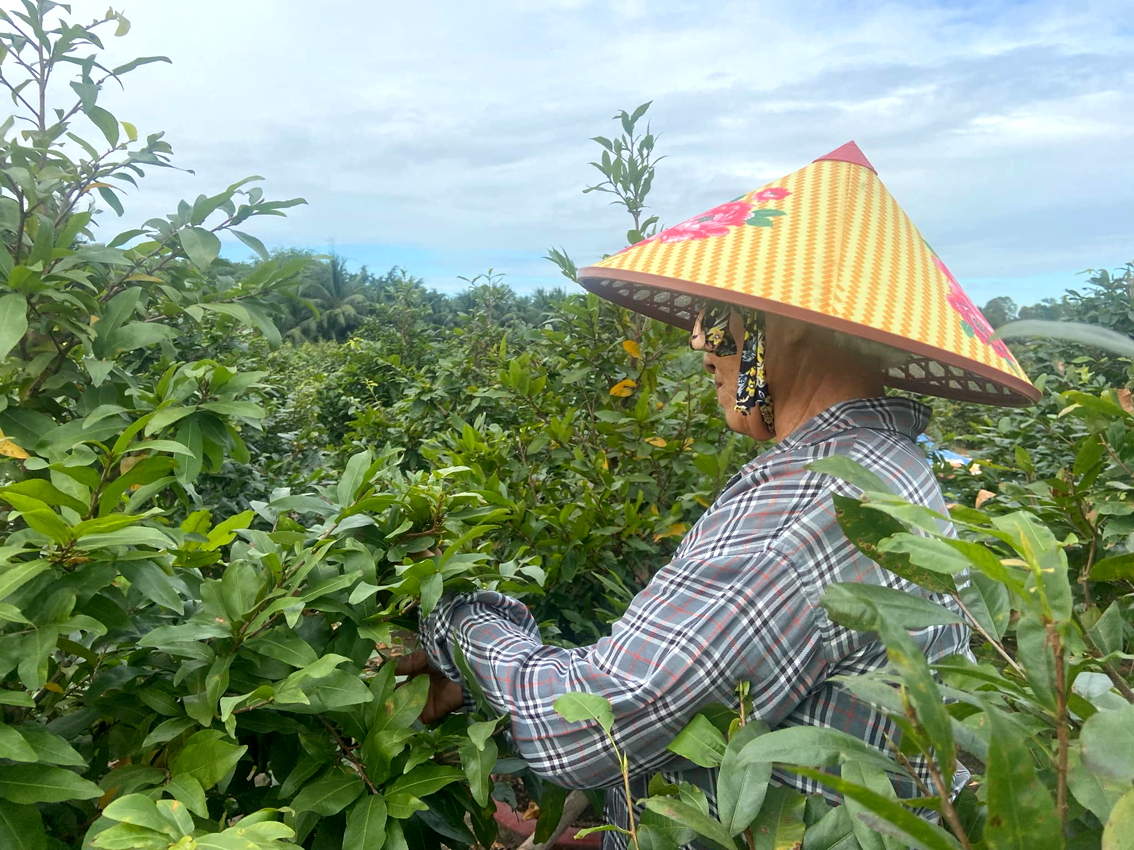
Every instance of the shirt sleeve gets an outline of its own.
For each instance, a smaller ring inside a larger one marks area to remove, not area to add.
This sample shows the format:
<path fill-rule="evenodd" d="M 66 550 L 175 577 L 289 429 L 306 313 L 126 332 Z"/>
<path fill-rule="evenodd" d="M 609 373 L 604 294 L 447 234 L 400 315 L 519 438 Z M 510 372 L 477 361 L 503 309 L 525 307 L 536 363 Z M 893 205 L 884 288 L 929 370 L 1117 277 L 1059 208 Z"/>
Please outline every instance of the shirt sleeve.
<path fill-rule="evenodd" d="M 816 614 L 790 563 L 774 552 L 714 557 L 712 562 L 677 556 L 635 597 L 625 615 L 614 625 L 611 636 L 585 648 L 569 649 L 542 645 L 534 619 L 523 604 L 492 590 L 446 597 L 422 624 L 422 643 L 436 665 L 452 679 L 462 681 L 452 654 L 458 643 L 470 670 L 494 709 L 510 714 L 515 744 L 534 771 L 566 787 L 593 788 L 614 785 L 622 778 L 613 747 L 597 723 L 567 723 L 552 708 L 557 697 L 582 690 L 608 698 L 615 716 L 614 735 L 636 775 L 687 764 L 665 748 L 699 710 L 714 702 L 736 706 L 735 688 L 742 679 L 750 682 L 755 714 L 773 726 L 783 719 L 821 679 L 823 668 Z"/>

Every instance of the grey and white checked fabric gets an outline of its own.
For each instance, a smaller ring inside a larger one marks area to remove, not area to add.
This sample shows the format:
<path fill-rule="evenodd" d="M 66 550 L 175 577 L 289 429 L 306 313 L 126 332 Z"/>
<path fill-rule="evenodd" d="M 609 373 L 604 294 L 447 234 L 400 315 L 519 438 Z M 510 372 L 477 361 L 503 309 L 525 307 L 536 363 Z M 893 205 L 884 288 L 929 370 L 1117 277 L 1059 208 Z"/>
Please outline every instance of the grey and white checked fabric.
<path fill-rule="evenodd" d="M 884 570 L 857 551 L 837 525 L 830 494 L 858 495 L 848 484 L 805 468 L 814 460 L 838 454 L 862 463 L 906 499 L 945 513 L 943 498 L 926 458 L 914 441 L 929 422 L 927 407 L 900 397 L 842 402 L 819 415 L 738 472 L 681 543 L 672 560 L 659 570 L 607 636 L 588 648 L 567 649 L 542 645 L 534 620 L 523 604 L 491 590 L 447 597 L 422 624 L 422 640 L 434 663 L 453 680 L 461 681 L 451 654 L 456 641 L 492 707 L 509 714 L 515 744 L 535 772 L 565 787 L 607 788 L 606 818 L 624 826 L 627 815 L 617 759 L 604 733 L 595 724 L 567 723 L 552 709 L 555 699 L 568 692 L 587 691 L 605 696 L 614 707 L 616 741 L 628 755 L 638 798 L 654 772 L 703 787 L 715 812 L 712 771 L 698 768 L 665 748 L 697 711 L 714 702 L 735 706 L 738 681 L 748 680 L 757 716 L 774 727 L 806 724 L 843 730 L 882 750 L 901 737 L 897 727 L 830 678 L 867 671 L 886 665 L 885 650 L 874 635 L 851 631 L 830 621 L 818 600 L 825 585 L 832 582 L 874 583 L 933 598 L 956 611 L 953 600 L 932 595 Z M 968 651 L 969 628 L 952 624 L 913 631 L 911 635 L 930 661 Z M 772 781 L 811 793 L 826 792 L 810 780 L 777 770 Z M 622 835 L 605 833 L 606 850 L 625 847 Z M 918 796 L 913 782 L 896 789 L 904 797 Z"/>

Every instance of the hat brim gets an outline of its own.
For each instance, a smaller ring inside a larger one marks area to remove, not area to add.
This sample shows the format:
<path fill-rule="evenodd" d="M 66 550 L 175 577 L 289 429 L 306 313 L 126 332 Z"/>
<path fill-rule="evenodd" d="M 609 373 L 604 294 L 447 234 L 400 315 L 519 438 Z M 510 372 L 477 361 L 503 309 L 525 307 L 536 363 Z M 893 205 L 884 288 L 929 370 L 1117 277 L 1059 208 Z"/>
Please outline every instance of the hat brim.
<path fill-rule="evenodd" d="M 1030 406 L 1040 398 L 1041 392 L 1029 382 L 962 355 L 871 327 L 778 301 L 695 282 L 629 270 L 600 267 L 586 267 L 578 270 L 578 281 L 584 288 L 605 299 L 638 313 L 690 331 L 702 302 L 711 301 L 777 314 L 885 345 L 910 355 L 906 362 L 888 369 L 883 375 L 887 386 L 911 392 L 968 402 L 1010 407 Z"/>

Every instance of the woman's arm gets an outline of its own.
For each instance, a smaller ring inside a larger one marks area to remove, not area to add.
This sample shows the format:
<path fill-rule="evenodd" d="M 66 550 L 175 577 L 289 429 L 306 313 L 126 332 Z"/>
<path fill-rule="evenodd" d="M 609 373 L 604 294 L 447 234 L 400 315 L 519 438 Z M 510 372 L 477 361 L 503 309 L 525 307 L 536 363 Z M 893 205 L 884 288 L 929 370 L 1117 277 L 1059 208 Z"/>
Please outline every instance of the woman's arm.
<path fill-rule="evenodd" d="M 714 557 L 713 562 L 675 557 L 634 600 L 609 637 L 587 648 L 567 649 L 542 645 L 534 620 L 524 605 L 497 592 L 485 591 L 446 598 L 422 625 L 423 645 L 439 668 L 457 682 L 461 678 L 453 658 L 454 644 L 459 644 L 469 668 L 494 708 L 511 716 L 513 736 L 520 751 L 537 773 L 568 787 L 598 788 L 620 782 L 619 766 L 609 741 L 597 724 L 567 723 L 553 709 L 554 700 L 568 692 L 586 691 L 604 696 L 612 703 L 617 744 L 627 753 L 633 773 L 653 772 L 679 759 L 665 747 L 698 710 L 716 701 L 735 705 L 734 691 L 740 680 L 750 681 L 756 715 L 775 725 L 809 692 L 823 669 L 814 612 L 790 564 L 774 553 Z"/>

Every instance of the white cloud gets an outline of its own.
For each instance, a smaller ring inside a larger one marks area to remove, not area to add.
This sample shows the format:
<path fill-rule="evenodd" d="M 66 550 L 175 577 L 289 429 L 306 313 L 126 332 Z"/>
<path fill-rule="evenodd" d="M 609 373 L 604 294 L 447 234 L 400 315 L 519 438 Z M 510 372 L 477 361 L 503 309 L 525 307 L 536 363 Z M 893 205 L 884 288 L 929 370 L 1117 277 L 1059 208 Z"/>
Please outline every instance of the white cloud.
<path fill-rule="evenodd" d="M 1068 13 L 1055 3 L 940 5 L 930 3 L 726 2 L 711 4 L 673 0 L 488 0 L 475 4 L 430 0 L 411 3 L 184 0 L 129 6 L 135 31 L 112 48 L 121 55 L 164 53 L 175 63 L 141 69 L 106 103 L 145 132 L 166 129 L 180 165 L 198 174 L 162 173 L 128 209 L 131 219 L 170 210 L 179 197 L 205 192 L 251 173 L 266 175 L 269 195 L 305 195 L 311 206 L 251 228 L 271 243 L 409 245 L 469 256 L 538 257 L 550 244 L 564 245 L 581 264 L 619 246 L 627 222 L 599 196 L 580 193 L 595 176 L 591 135 L 614 132 L 609 115 L 651 98 L 654 128 L 663 132 L 653 211 L 670 223 L 798 167 L 854 137 L 917 223 L 960 275 L 999 277 L 1120 262 L 1128 258 L 1134 216 L 1125 197 L 1134 169 L 1127 153 L 1134 112 L 1127 32 L 1134 14 L 1121 3 L 1085 3 Z M 539 276 L 539 264 L 513 258 L 498 265 L 524 276 Z M 455 268 L 435 275 L 435 283 L 475 270 Z M 548 264 L 543 272 L 554 285 L 558 272 Z"/>

